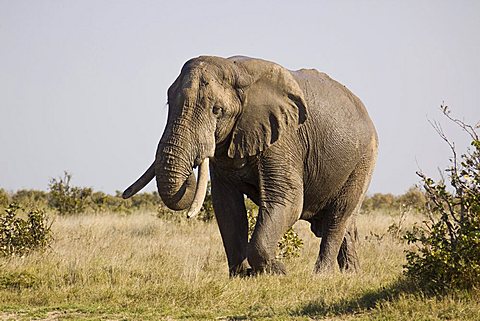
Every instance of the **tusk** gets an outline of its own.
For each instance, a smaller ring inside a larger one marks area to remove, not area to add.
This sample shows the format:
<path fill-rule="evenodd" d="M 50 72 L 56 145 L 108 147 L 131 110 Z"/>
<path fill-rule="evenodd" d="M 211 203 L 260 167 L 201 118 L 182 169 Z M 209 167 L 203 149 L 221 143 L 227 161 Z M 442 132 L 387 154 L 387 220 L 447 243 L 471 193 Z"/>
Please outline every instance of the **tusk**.
<path fill-rule="evenodd" d="M 152 164 L 140 178 L 123 192 L 122 197 L 124 199 L 126 199 L 132 196 L 142 189 L 144 187 L 154 178 L 155 174 L 155 162 L 152 163 Z"/>
<path fill-rule="evenodd" d="M 194 199 L 190 208 L 187 214 L 187 218 L 191 218 L 199 213 L 203 204 L 206 194 L 208 182 L 209 158 L 205 158 L 199 166 L 198 176 L 198 180 L 195 194 Z"/>

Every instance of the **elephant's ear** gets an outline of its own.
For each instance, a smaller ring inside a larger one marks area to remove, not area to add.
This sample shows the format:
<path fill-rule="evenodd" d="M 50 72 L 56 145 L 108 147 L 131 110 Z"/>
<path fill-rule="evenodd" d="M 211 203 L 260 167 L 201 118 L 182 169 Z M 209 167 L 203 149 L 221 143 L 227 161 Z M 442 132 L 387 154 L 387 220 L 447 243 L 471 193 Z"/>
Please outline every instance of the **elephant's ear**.
<path fill-rule="evenodd" d="M 254 155 L 265 150 L 274 143 L 288 131 L 295 130 L 304 123 L 307 117 L 306 103 L 303 92 L 290 72 L 277 64 L 261 60 L 240 58 L 236 62 L 235 57 L 233 61 L 242 71 L 247 73 L 248 77 L 242 77 L 251 81 L 239 88 L 242 95 L 242 111 L 233 129 L 232 136 L 227 155 L 232 158 L 241 158 Z"/>

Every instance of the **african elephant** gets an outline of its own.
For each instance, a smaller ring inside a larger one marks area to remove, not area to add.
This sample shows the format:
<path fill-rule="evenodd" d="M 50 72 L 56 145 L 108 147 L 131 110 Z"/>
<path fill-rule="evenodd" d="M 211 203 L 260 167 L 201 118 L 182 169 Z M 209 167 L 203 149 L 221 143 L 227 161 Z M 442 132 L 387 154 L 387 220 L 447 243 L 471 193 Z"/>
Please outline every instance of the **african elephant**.
<path fill-rule="evenodd" d="M 154 162 L 141 177 L 122 194 L 124 198 L 131 197 L 155 177 L 159 193 L 164 203 L 173 210 L 190 209 L 188 216 L 194 215 L 202 206 L 210 170 L 212 200 L 217 221 L 225 249 L 231 276 L 262 272 L 285 273 L 285 266 L 275 259 L 276 244 L 283 235 L 299 218 L 310 222 L 312 232 L 322 239 L 314 271 L 319 272 L 335 269 L 337 262 L 342 270 L 355 270 L 359 264 L 355 248 L 356 232 L 354 217 L 358 211 L 369 183 L 376 160 L 378 141 L 375 128 L 362 102 L 345 87 L 325 74 L 312 69 L 290 71 L 275 63 L 263 60 L 239 56 L 227 58 L 202 56 L 186 62 L 178 77 L 168 90 L 169 113 L 166 127 L 158 145 Z M 259 206 L 257 222 L 250 242 L 247 237 L 248 224 L 244 200 L 245 195 Z M 197 184 L 193 170 L 199 166 L 199 178 Z"/>

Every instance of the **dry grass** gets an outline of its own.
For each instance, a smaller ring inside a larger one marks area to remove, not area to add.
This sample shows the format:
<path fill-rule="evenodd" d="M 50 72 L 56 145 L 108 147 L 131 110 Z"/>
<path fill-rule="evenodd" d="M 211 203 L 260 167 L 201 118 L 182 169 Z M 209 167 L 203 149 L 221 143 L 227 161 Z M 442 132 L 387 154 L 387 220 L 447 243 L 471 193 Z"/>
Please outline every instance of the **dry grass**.
<path fill-rule="evenodd" d="M 296 229 L 305 243 L 300 257 L 287 261 L 288 275 L 229 279 L 225 256 L 216 224 L 182 220 L 161 220 L 152 213 L 139 213 L 131 216 L 107 215 L 89 215 L 70 217 L 56 217 L 54 224 L 55 242 L 47 252 L 33 254 L 24 258 L 0 259 L 0 320 L 35 319 L 42 320 L 127 320 L 192 319 L 246 320 L 253 319 L 298 320 L 324 319 L 403 320 L 452 320 L 479 319 L 480 304 L 473 294 L 459 293 L 440 298 L 413 292 L 400 279 L 406 244 L 386 231 L 389 225 L 399 222 L 399 218 L 376 213 L 360 216 L 358 220 L 361 242 L 359 249 L 362 271 L 355 274 L 314 275 L 312 271 L 319 247 L 319 240 L 312 235 L 306 222 L 297 222 Z M 402 226 L 408 227 L 420 217 L 409 214 Z"/>

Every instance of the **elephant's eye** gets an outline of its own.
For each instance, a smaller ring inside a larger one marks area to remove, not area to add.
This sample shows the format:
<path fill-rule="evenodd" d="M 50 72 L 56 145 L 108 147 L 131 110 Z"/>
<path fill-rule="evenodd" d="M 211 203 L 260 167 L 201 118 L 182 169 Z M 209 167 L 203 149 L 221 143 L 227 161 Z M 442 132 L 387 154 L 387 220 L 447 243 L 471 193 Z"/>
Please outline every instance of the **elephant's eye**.
<path fill-rule="evenodd" d="M 223 112 L 223 111 L 222 107 L 217 106 L 213 106 L 212 111 L 213 114 L 217 116 L 221 116 Z"/>

